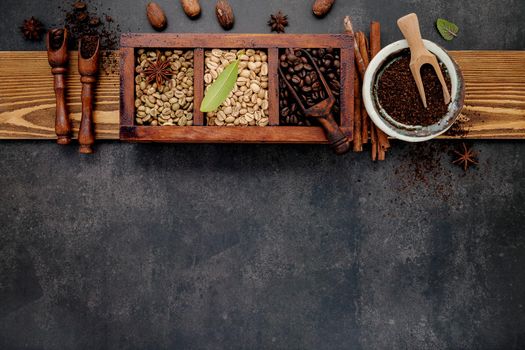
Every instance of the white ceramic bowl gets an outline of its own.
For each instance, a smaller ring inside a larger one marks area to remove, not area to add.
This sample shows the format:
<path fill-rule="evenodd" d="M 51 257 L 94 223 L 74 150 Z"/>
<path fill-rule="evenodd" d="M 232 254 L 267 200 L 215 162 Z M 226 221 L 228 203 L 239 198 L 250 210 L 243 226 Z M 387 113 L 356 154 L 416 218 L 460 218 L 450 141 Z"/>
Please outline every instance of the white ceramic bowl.
<path fill-rule="evenodd" d="M 406 40 L 400 40 L 387 46 L 378 53 L 370 63 L 365 75 L 362 93 L 365 106 L 368 113 L 375 125 L 388 135 L 395 138 L 410 142 L 420 142 L 432 139 L 446 132 L 454 123 L 462 110 L 464 103 L 464 82 L 462 74 L 459 67 L 449 54 L 442 48 L 436 44 L 427 40 L 423 41 L 428 50 L 437 56 L 438 60 L 444 64 L 451 80 L 451 102 L 448 108 L 448 112 L 440 121 L 435 124 L 427 126 L 416 126 L 403 124 L 396 121 L 385 112 L 381 113 L 376 102 L 376 85 L 381 68 L 401 51 L 408 48 L 408 44 Z"/>

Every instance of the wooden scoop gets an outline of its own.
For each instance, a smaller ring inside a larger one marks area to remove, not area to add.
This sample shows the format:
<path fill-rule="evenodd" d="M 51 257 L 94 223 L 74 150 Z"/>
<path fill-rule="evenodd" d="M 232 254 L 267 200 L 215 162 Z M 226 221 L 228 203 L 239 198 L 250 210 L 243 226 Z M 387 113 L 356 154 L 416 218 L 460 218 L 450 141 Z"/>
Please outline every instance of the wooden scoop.
<path fill-rule="evenodd" d="M 347 153 L 350 149 L 350 142 L 347 137 L 334 120 L 331 110 L 335 102 L 335 98 L 323 75 L 315 62 L 311 56 L 306 50 L 302 50 L 302 53 L 307 57 L 317 73 L 320 80 L 327 95 L 327 98 L 308 108 L 304 105 L 302 100 L 297 93 L 291 84 L 286 78 L 280 67 L 279 68 L 279 73 L 286 85 L 288 90 L 294 97 L 305 116 L 309 118 L 316 118 L 323 128 L 329 142 L 330 146 L 336 154 L 341 155 Z"/>
<path fill-rule="evenodd" d="M 426 64 L 430 64 L 434 69 L 441 83 L 442 87 L 445 104 L 449 104 L 451 100 L 450 94 L 438 62 L 436 56 L 426 49 L 421 36 L 419 23 L 417 15 L 414 12 L 399 19 L 397 23 L 401 31 L 408 42 L 411 52 L 411 57 L 410 68 L 418 89 L 422 101 L 425 108 L 427 108 L 426 96 L 421 76 L 421 67 Z"/>
<path fill-rule="evenodd" d="M 83 53 L 82 45 L 88 45 L 83 41 L 88 40 L 89 37 L 84 37 L 79 42 L 79 57 L 78 68 L 81 76 L 82 90 L 81 98 L 82 104 L 82 115 L 78 138 L 80 145 L 79 152 L 83 154 L 89 154 L 93 153 L 92 147 L 95 140 L 92 117 L 94 93 L 99 67 L 99 55 L 100 39 L 96 37 L 97 43 L 93 54 L 89 57 L 83 57 L 82 53 Z"/>
<path fill-rule="evenodd" d="M 54 88 L 56 99 L 55 131 L 57 136 L 57 143 L 65 145 L 70 143 L 72 130 L 68 115 L 65 94 L 65 89 L 66 85 L 65 76 L 67 72 L 68 60 L 68 54 L 67 45 L 69 34 L 66 28 L 61 29 L 52 29 L 48 31 L 46 38 L 48 61 L 52 69 L 52 73 L 54 76 Z M 56 39 L 62 37 L 60 46 Z"/>

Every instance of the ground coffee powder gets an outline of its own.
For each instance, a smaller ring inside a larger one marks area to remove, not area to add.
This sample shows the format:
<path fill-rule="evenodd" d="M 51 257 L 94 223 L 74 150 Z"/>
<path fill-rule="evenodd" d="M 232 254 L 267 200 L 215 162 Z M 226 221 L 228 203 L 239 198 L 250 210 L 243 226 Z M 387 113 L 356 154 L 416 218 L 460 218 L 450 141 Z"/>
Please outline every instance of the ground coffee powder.
<path fill-rule="evenodd" d="M 398 57 L 394 58 L 395 61 L 387 67 L 379 78 L 377 89 L 377 95 L 379 103 L 384 110 L 395 120 L 407 125 L 417 125 L 428 126 L 436 123 L 447 113 L 448 107 L 444 102 L 442 87 L 438 78 L 432 66 L 428 65 L 424 65 L 421 70 L 421 74 L 425 90 L 428 108 L 425 108 L 422 102 L 414 79 L 409 67 L 410 59 L 410 50 L 403 50 Z M 442 66 L 442 71 L 449 90 L 450 92 L 450 77 L 446 73 Z"/>

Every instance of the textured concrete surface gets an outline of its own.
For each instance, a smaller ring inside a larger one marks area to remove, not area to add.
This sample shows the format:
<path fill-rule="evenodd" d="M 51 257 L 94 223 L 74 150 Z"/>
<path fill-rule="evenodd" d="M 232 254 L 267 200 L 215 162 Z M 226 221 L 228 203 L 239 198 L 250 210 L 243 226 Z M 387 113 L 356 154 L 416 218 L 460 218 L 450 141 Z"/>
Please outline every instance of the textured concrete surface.
<path fill-rule="evenodd" d="M 474 149 L 479 152 L 480 165 L 466 173 L 450 163 L 450 152 L 458 143 L 436 142 L 419 145 L 395 144 L 385 163 L 373 164 L 366 153 L 335 157 L 322 146 L 204 145 L 143 145 L 100 143 L 93 157 L 80 157 L 75 147 L 60 147 L 50 142 L 0 142 L 0 349 L 489 349 L 525 349 L 525 164 L 525 142 L 474 142 Z M 322 22 L 312 18 L 304 1 L 248 1 L 234 0 L 238 20 L 235 32 L 264 32 L 267 13 L 280 8 L 291 14 L 290 32 L 339 32 L 342 15 L 353 14 L 359 27 L 373 17 L 384 22 L 386 42 L 400 38 L 393 19 L 414 9 L 423 17 L 424 35 L 440 42 L 431 24 L 437 15 L 453 19 L 462 28 L 462 35 L 449 48 L 524 49 L 524 1 L 338 1 L 334 12 Z M 23 42 L 14 28 L 22 18 L 35 14 L 50 23 L 59 19 L 58 1 L 2 1 L 0 49 L 41 49 Z M 161 1 L 169 13 L 171 31 L 215 31 L 219 29 L 212 19 L 211 2 L 203 2 L 205 15 L 196 23 L 182 16 L 175 1 Z M 124 30 L 149 31 L 142 14 L 143 2 L 103 1 Z"/>

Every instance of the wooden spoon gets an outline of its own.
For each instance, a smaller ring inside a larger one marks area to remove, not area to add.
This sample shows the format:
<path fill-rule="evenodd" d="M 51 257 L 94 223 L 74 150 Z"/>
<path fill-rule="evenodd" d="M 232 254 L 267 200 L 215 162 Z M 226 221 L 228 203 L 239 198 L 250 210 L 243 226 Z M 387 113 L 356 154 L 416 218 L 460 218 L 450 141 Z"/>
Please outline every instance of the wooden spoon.
<path fill-rule="evenodd" d="M 406 39 L 410 48 L 411 56 L 410 68 L 418 89 L 422 101 L 425 108 L 427 108 L 427 102 L 424 87 L 421 76 L 421 67 L 426 64 L 430 64 L 434 69 L 441 83 L 442 87 L 445 104 L 449 104 L 451 100 L 450 94 L 438 62 L 436 56 L 426 49 L 421 36 L 419 23 L 417 15 L 414 12 L 403 17 L 398 20 L 398 26 Z"/>
<path fill-rule="evenodd" d="M 51 29 L 47 34 L 46 38 L 48 57 L 48 61 L 52 69 L 52 73 L 54 76 L 54 86 L 56 102 L 55 130 L 57 137 L 57 143 L 62 145 L 69 144 L 71 141 L 72 128 L 69 120 L 65 94 L 66 82 L 65 74 L 67 74 L 68 56 L 67 44 L 69 36 L 67 29 L 62 28 L 60 29 Z M 62 41 L 60 47 L 54 47 L 56 38 L 55 36 L 62 37 Z"/>
<path fill-rule="evenodd" d="M 95 139 L 93 124 L 93 101 L 95 93 L 94 91 L 97 80 L 99 65 L 99 54 L 100 40 L 97 36 L 97 45 L 95 50 L 91 57 L 83 57 L 82 52 L 82 48 L 88 38 L 89 37 L 84 37 L 79 42 L 79 48 L 78 52 L 79 58 L 78 65 L 78 69 L 81 76 L 82 90 L 81 98 L 82 104 L 82 112 L 81 121 L 78 138 L 80 145 L 79 152 L 83 154 L 89 154 L 93 153 L 93 146 Z"/>

